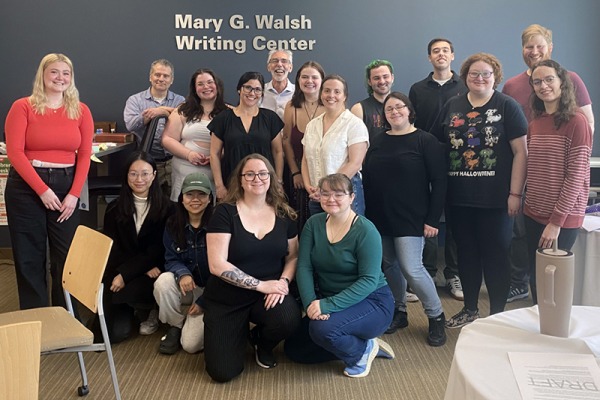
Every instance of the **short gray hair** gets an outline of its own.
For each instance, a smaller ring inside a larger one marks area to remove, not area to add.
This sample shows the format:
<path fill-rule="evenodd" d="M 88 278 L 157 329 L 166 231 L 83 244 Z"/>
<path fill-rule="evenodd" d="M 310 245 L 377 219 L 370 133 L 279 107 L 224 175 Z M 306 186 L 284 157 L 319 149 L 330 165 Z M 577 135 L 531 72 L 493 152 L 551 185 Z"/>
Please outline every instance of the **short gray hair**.
<path fill-rule="evenodd" d="M 285 53 L 288 57 L 291 64 L 293 64 L 293 55 L 292 51 L 288 50 L 280 49 L 276 49 L 270 51 L 269 50 L 267 63 L 269 63 L 270 60 L 273 55 L 277 52 L 281 52 Z"/>
<path fill-rule="evenodd" d="M 159 64 L 170 68 L 171 70 L 171 75 L 173 79 L 174 77 L 174 68 L 173 64 L 169 61 L 165 59 L 159 59 L 154 61 L 153 61 L 150 68 L 150 75 L 152 75 L 153 70 L 155 66 Z"/>

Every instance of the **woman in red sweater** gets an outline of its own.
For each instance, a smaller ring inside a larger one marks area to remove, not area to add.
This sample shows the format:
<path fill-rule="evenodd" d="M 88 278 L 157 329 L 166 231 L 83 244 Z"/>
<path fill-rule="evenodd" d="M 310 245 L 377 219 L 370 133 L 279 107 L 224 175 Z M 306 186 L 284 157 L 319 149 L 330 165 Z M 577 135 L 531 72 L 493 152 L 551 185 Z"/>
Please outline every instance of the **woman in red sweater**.
<path fill-rule="evenodd" d="M 577 108 L 574 88 L 566 70 L 553 60 L 543 60 L 532 69 L 530 81 L 534 91 L 531 102 L 534 118 L 529 125 L 528 133 L 527 192 L 524 209 L 526 229 L 530 258 L 530 283 L 534 304 L 537 303 L 536 294 L 535 254 L 538 247 L 551 248 L 554 241 L 558 240 L 558 247 L 565 250 L 570 250 L 574 243 L 579 229 L 582 225 L 589 192 L 590 157 L 592 142 L 592 133 L 586 118 Z"/>
<path fill-rule="evenodd" d="M 46 244 L 48 240 L 52 281 L 52 305 L 65 305 L 61 284 L 64 262 L 76 228 L 79 224 L 78 199 L 89 170 L 93 129 L 93 119 L 87 106 L 79 101 L 79 94 L 75 86 L 72 61 L 64 55 L 52 53 L 42 59 L 35 77 L 32 96 L 15 100 L 7 116 L 5 125 L 7 152 L 11 165 L 5 192 L 5 198 L 9 227 L 16 270 L 20 309 L 48 306 L 48 286 L 46 280 Z"/>

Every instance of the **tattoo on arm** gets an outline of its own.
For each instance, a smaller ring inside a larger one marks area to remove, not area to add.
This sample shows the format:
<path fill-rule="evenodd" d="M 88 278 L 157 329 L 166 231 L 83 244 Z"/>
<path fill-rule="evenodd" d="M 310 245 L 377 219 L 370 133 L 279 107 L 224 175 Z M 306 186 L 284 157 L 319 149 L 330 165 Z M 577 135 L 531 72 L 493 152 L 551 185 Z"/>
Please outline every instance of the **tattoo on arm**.
<path fill-rule="evenodd" d="M 232 270 L 225 271 L 221 274 L 221 278 L 230 283 L 236 286 L 247 289 L 252 290 L 257 290 L 257 287 L 260 281 L 257 279 L 245 273 L 237 268 L 235 268 Z"/>

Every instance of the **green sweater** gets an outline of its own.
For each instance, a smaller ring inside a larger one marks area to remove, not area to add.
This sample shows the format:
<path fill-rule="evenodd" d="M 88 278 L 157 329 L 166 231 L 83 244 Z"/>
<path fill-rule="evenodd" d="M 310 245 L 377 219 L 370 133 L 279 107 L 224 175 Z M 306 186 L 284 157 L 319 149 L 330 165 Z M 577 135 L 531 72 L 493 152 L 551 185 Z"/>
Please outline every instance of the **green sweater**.
<path fill-rule="evenodd" d="M 332 245 L 328 240 L 326 230 L 326 213 L 320 213 L 310 218 L 304 227 L 301 235 L 298 265 L 296 277 L 300 293 L 305 309 L 309 306 L 312 301 L 319 298 L 315 292 L 314 280 L 316 277 L 320 295 L 320 307 L 323 314 L 341 311 L 360 302 L 373 292 L 387 284 L 381 269 L 382 257 L 382 248 L 381 237 L 374 225 L 366 217 L 359 216 L 346 235 L 338 242 Z"/>

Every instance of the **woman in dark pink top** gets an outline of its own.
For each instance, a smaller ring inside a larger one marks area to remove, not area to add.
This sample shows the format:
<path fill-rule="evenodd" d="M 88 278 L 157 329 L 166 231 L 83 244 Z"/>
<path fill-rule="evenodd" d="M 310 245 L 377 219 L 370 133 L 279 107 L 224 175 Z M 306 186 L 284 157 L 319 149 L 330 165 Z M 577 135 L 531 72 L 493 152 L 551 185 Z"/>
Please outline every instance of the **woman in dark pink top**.
<path fill-rule="evenodd" d="M 574 243 L 579 229 L 582 225 L 589 192 L 589 175 L 590 171 L 589 158 L 591 153 L 592 133 L 586 118 L 578 109 L 575 98 L 575 92 L 567 71 L 553 60 L 543 60 L 532 69 L 530 83 L 535 91 L 531 102 L 534 118 L 529 125 L 528 134 L 527 191 L 524 210 L 527 236 L 530 258 L 530 283 L 533 301 L 537 303 L 536 295 L 535 254 L 538 247 L 551 248 L 554 241 L 558 240 L 558 247 L 565 250 L 570 250 Z"/>

